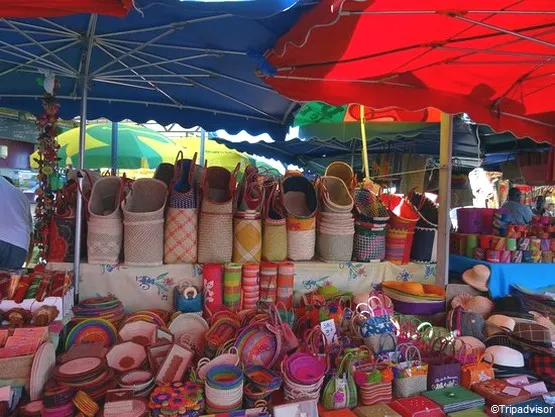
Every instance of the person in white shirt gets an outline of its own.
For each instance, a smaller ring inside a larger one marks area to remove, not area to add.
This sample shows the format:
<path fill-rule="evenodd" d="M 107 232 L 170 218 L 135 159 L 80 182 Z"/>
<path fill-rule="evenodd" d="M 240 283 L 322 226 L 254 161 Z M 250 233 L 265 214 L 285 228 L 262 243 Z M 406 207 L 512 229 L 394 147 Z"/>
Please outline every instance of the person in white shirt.
<path fill-rule="evenodd" d="M 0 269 L 17 269 L 22 267 L 27 257 L 31 238 L 32 228 L 32 218 L 30 208 L 30 203 L 22 191 L 17 188 L 5 177 L 0 176 Z"/>

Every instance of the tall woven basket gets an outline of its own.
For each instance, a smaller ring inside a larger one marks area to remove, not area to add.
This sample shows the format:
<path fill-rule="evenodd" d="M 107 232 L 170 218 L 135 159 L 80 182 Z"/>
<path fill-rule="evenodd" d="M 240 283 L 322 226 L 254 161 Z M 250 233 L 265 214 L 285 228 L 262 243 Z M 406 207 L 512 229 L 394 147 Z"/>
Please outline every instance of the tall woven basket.
<path fill-rule="evenodd" d="M 94 183 L 88 205 L 88 229 L 87 242 L 88 262 L 91 264 L 104 264 L 113 265 L 119 263 L 123 238 L 123 231 L 122 214 L 120 205 L 122 200 L 123 194 L 124 184 L 122 179 L 115 176 L 109 176 L 101 178 Z"/>
<path fill-rule="evenodd" d="M 386 232 L 384 226 L 373 226 L 372 224 L 357 222 L 355 225 L 355 230 L 353 254 L 353 260 L 360 262 L 366 262 L 381 261 L 385 259 L 386 253 Z"/>
<path fill-rule="evenodd" d="M 203 192 L 203 199 L 201 205 L 198 236 L 198 263 L 226 263 L 231 262 L 233 250 L 233 194 L 235 190 L 235 176 L 228 170 L 222 167 L 214 166 L 205 169 Z"/>
<path fill-rule="evenodd" d="M 287 257 L 287 232 L 286 219 L 284 213 L 281 188 L 277 182 L 268 187 L 265 202 L 265 207 L 263 217 L 262 259 L 266 261 L 275 262 L 284 261 Z"/>
<path fill-rule="evenodd" d="M 169 264 L 189 263 L 192 264 L 197 262 L 197 235 L 198 231 L 197 192 L 195 185 L 195 169 L 196 153 L 192 160 L 180 158 L 182 155 L 181 151 L 176 160 L 173 179 L 170 184 L 170 192 L 166 216 L 164 236 L 164 263 Z"/>
<path fill-rule="evenodd" d="M 124 216 L 124 260 L 126 265 L 141 266 L 155 266 L 163 264 L 164 246 L 164 213 L 167 195 L 167 187 L 162 181 L 145 178 L 134 181 L 131 191 L 122 204 L 122 208 Z"/>
<path fill-rule="evenodd" d="M 300 176 L 288 176 L 283 183 L 283 190 L 284 206 L 287 216 L 288 258 L 295 261 L 309 260 L 313 258 L 315 253 L 316 233 L 316 225 L 315 216 L 317 208 L 317 199 L 316 192 L 312 183 L 304 177 Z"/>
<path fill-rule="evenodd" d="M 406 264 L 409 262 L 412 245 L 415 232 L 401 229 L 396 229 L 389 226 L 386 229 L 386 260 L 398 265 Z"/>

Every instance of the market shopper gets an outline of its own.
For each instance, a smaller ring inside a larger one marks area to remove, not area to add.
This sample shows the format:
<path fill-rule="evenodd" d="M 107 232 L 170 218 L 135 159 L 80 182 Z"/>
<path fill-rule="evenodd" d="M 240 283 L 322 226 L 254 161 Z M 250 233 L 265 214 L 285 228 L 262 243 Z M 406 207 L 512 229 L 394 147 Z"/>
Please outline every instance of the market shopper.
<path fill-rule="evenodd" d="M 511 217 L 510 223 L 514 224 L 518 224 L 522 225 L 530 223 L 533 217 L 533 213 L 530 207 L 521 203 L 520 204 L 521 195 L 521 191 L 517 188 L 512 187 L 509 191 L 507 201 L 502 205 L 501 209 L 505 209 Z"/>
<path fill-rule="evenodd" d="M 29 202 L 22 191 L 15 187 L 11 181 L 5 177 L 0 177 L 0 269 L 17 269 L 22 267 L 27 257 L 29 246 L 31 240 L 32 224 L 32 220 Z"/>

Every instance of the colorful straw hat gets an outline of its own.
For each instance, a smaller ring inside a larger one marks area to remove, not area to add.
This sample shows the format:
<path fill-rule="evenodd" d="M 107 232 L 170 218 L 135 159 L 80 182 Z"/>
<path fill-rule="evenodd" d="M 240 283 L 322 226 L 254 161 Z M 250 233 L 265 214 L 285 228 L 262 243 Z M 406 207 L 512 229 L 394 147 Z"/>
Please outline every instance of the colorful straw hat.
<path fill-rule="evenodd" d="M 490 271 L 488 267 L 484 265 L 478 264 L 472 268 L 465 271 L 462 276 L 463 281 L 469 285 L 481 291 L 486 292 L 488 291 L 487 283 L 490 277 Z"/>

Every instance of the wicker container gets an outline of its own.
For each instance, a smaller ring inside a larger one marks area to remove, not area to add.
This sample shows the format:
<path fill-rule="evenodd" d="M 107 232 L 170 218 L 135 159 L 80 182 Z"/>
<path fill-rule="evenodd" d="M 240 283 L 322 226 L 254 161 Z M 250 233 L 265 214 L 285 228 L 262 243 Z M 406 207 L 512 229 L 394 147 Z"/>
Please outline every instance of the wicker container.
<path fill-rule="evenodd" d="M 122 208 L 124 216 L 124 260 L 126 265 L 141 266 L 155 266 L 163 264 L 164 248 L 164 212 L 167 194 L 167 186 L 161 181 L 147 178 L 137 180 L 133 183 L 131 191 L 122 204 Z"/>
<path fill-rule="evenodd" d="M 287 257 L 287 238 L 288 240 L 287 231 L 286 220 L 284 219 L 275 220 L 271 219 L 265 219 L 263 225 L 262 254 L 262 259 L 266 261 L 277 262 L 284 261 Z"/>
<path fill-rule="evenodd" d="M 321 208 L 323 212 L 338 213 L 350 213 L 353 207 L 354 203 L 353 199 L 345 183 L 339 178 L 331 176 L 327 177 L 320 177 L 319 190 L 322 203 Z"/>
<path fill-rule="evenodd" d="M 353 253 L 353 260 L 360 262 L 364 262 L 381 261 L 385 259 L 386 253 L 386 233 L 384 228 L 373 228 L 364 226 L 360 224 L 355 224 L 355 229 Z"/>
<path fill-rule="evenodd" d="M 235 177 L 230 171 L 222 167 L 213 166 L 205 169 L 205 176 L 203 190 L 203 199 L 200 212 L 198 240 L 198 263 L 231 263 L 233 251 L 233 194 L 235 190 Z"/>
<path fill-rule="evenodd" d="M 344 183 L 349 191 L 351 193 L 356 184 L 356 178 L 354 173 L 352 167 L 344 162 L 340 161 L 336 161 L 329 164 L 325 172 L 324 176 L 335 177 L 341 179 Z"/>
<path fill-rule="evenodd" d="M 119 263 L 123 238 L 123 230 L 122 215 L 120 206 L 123 196 L 123 180 L 114 176 L 110 176 L 101 178 L 94 183 L 88 205 L 88 211 L 89 215 L 88 224 L 87 245 L 88 263 L 93 264 L 104 264 L 113 265 Z"/>
<path fill-rule="evenodd" d="M 437 262 L 437 228 L 429 227 L 420 227 L 416 226 L 414 234 L 414 237 L 412 245 L 410 259 L 415 262 L 429 263 L 433 263 Z"/>
<path fill-rule="evenodd" d="M 326 262 L 346 262 L 351 261 L 353 252 L 353 242 L 354 232 L 342 232 L 345 234 L 331 233 L 327 233 L 320 229 L 317 233 L 317 253 L 320 259 Z"/>
<path fill-rule="evenodd" d="M 34 355 L 26 355 L 17 357 L 7 358 L 0 359 L 0 380 L 15 380 L 24 381 L 26 386 L 29 382 L 33 362 L 34 358 Z"/>
<path fill-rule="evenodd" d="M 234 263 L 258 263 L 261 261 L 262 253 L 262 220 L 256 215 L 252 218 L 247 217 L 241 212 L 237 212 L 233 220 L 233 233 L 234 237 L 233 244 L 233 253 L 232 258 Z"/>
<path fill-rule="evenodd" d="M 386 229 L 386 260 L 398 265 L 406 264 L 410 261 L 410 256 L 414 235 L 414 231 L 410 231 L 401 229 L 396 229 L 389 226 Z"/>

